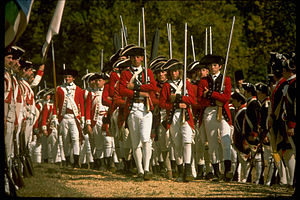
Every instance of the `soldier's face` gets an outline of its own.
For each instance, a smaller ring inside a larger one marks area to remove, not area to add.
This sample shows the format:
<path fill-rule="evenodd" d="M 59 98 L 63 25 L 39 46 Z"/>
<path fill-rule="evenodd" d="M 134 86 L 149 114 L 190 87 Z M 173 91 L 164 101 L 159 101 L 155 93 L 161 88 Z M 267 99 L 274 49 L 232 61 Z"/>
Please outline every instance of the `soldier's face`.
<path fill-rule="evenodd" d="M 13 64 L 13 56 L 12 55 L 9 55 L 5 56 L 5 67 L 7 68 L 11 68 Z"/>
<path fill-rule="evenodd" d="M 97 88 L 102 88 L 105 84 L 105 80 L 101 79 L 96 79 L 95 82 Z"/>
<path fill-rule="evenodd" d="M 130 60 L 131 60 L 133 66 L 135 67 L 139 67 L 141 65 L 144 58 L 143 56 L 130 56 Z"/>
<path fill-rule="evenodd" d="M 74 77 L 71 75 L 65 75 L 64 78 L 66 81 L 66 83 L 70 84 L 71 83 L 74 81 Z"/>
<path fill-rule="evenodd" d="M 173 70 L 170 72 L 172 80 L 178 80 L 180 75 L 180 74 L 179 70 Z"/>
<path fill-rule="evenodd" d="M 210 70 L 211 74 L 215 75 L 216 74 L 219 72 L 222 66 L 223 65 L 220 65 L 216 63 L 212 63 L 210 66 Z"/>
<path fill-rule="evenodd" d="M 157 77 L 159 82 L 165 82 L 167 79 L 167 72 L 165 71 L 161 71 L 157 73 Z"/>
<path fill-rule="evenodd" d="M 209 74 L 209 70 L 207 68 L 203 68 L 199 71 L 201 72 L 201 76 L 199 77 L 203 78 L 201 77 L 205 77 Z"/>

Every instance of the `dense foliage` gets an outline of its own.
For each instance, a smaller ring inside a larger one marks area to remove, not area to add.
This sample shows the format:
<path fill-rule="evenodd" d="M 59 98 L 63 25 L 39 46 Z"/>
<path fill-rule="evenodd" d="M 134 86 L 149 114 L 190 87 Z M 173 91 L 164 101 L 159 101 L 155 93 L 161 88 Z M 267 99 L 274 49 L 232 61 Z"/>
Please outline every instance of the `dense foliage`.
<path fill-rule="evenodd" d="M 81 76 L 88 71 L 100 71 L 100 51 L 104 49 L 104 63 L 108 62 L 111 55 L 116 51 L 114 45 L 114 34 L 120 35 L 121 29 L 120 14 L 127 29 L 127 43 L 138 44 L 138 23 L 142 23 L 142 7 L 145 7 L 146 34 L 148 55 L 150 55 L 152 39 L 156 29 L 159 29 L 159 38 L 158 55 L 164 55 L 169 57 L 169 48 L 167 34 L 167 23 L 172 24 L 172 43 L 173 57 L 183 61 L 184 49 L 184 22 L 188 23 L 188 64 L 193 61 L 191 46 L 190 35 L 193 35 L 197 60 L 205 55 L 205 28 L 212 27 L 213 53 L 226 56 L 228 42 L 233 16 L 236 18 L 229 56 L 228 65 L 228 74 L 234 80 L 234 71 L 241 68 L 244 72 L 245 78 L 249 82 L 265 81 L 267 77 L 267 67 L 270 56 L 269 51 L 288 52 L 296 50 L 296 0 L 256 1 L 148 1 L 128 1 L 74 0 L 66 0 L 64 12 L 59 35 L 53 37 L 57 78 L 58 85 L 62 81 L 61 77 L 62 65 L 79 70 Z M 36 63 L 41 62 L 41 51 L 57 1 L 35 0 L 28 26 L 17 44 L 27 50 L 25 57 Z M 53 84 L 51 48 L 48 50 L 46 65 L 46 75 L 43 79 L 47 80 L 48 84 Z M 141 35 L 141 46 L 144 40 Z M 78 85 L 82 82 L 77 80 Z"/>

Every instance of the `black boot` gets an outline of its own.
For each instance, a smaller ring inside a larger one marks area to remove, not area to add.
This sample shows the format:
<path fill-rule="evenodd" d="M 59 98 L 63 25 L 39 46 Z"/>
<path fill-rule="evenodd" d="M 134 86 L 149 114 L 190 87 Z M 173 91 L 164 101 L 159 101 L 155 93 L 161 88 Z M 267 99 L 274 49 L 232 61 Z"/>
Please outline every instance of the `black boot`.
<path fill-rule="evenodd" d="M 197 169 L 198 167 L 197 171 L 197 175 L 196 180 L 202 180 L 203 178 L 203 174 L 204 172 L 203 171 L 204 165 L 197 165 Z"/>
<path fill-rule="evenodd" d="M 173 178 L 177 178 L 178 176 L 178 171 L 176 169 L 176 161 L 175 160 L 171 160 L 171 164 L 172 174 Z"/>
<path fill-rule="evenodd" d="M 165 171 L 165 169 L 164 162 L 158 162 L 159 164 L 159 173 L 164 173 Z"/>
<path fill-rule="evenodd" d="M 183 180 L 183 164 L 179 165 L 177 165 L 178 172 L 178 176 L 176 180 L 178 182 L 182 182 Z"/>
<path fill-rule="evenodd" d="M 220 179 L 220 178 L 219 163 L 215 164 L 212 164 L 214 171 L 215 179 L 214 177 L 213 181 L 219 181 Z"/>
<path fill-rule="evenodd" d="M 224 160 L 225 171 L 224 172 L 224 180 L 227 181 L 231 181 L 233 177 L 233 173 L 231 171 L 231 160 Z"/>
<path fill-rule="evenodd" d="M 108 161 L 107 166 L 108 166 L 108 170 L 114 173 L 115 171 L 116 173 L 116 168 L 114 162 L 113 163 L 113 158 L 112 157 L 108 157 Z"/>
<path fill-rule="evenodd" d="M 80 168 L 79 159 L 79 155 L 74 155 L 74 159 L 73 168 Z"/>
<path fill-rule="evenodd" d="M 184 176 L 183 181 L 186 182 L 192 181 L 194 178 L 192 174 L 191 164 L 189 164 L 185 163 L 184 174 Z"/>
<path fill-rule="evenodd" d="M 66 156 L 66 167 L 71 166 L 70 157 L 71 156 Z"/>
<path fill-rule="evenodd" d="M 106 168 L 105 159 L 103 158 L 100 159 L 99 171 L 106 171 Z"/>

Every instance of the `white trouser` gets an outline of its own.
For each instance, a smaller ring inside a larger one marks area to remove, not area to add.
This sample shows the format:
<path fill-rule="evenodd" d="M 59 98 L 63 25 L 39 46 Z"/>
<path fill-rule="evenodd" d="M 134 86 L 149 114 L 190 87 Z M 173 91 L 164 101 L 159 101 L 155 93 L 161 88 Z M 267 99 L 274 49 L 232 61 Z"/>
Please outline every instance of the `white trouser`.
<path fill-rule="evenodd" d="M 128 117 L 127 121 L 130 134 L 133 152 L 138 171 L 138 173 L 144 173 L 144 171 L 149 171 L 149 168 L 152 151 L 151 148 L 151 139 L 150 137 L 152 125 L 152 112 L 150 111 L 146 111 L 146 106 L 142 103 L 133 103 L 133 106 Z M 143 161 L 143 166 L 142 164 Z"/>
<path fill-rule="evenodd" d="M 104 136 L 104 156 L 107 157 L 112 157 L 115 150 L 114 137 L 110 136 Z"/>
<path fill-rule="evenodd" d="M 70 156 L 70 145 L 68 144 L 72 143 L 73 151 L 74 155 L 79 155 L 80 150 L 79 143 L 79 131 L 76 122 L 77 119 L 75 118 L 73 114 L 65 114 L 59 126 L 60 133 L 62 134 L 64 150 L 65 157 Z"/>
<path fill-rule="evenodd" d="M 106 135 L 106 132 L 102 131 L 102 127 L 103 123 L 102 122 L 102 118 L 105 116 L 103 115 L 99 115 L 96 123 L 94 127 L 93 128 L 94 146 L 95 150 L 94 159 L 99 159 L 104 158 L 104 135 Z"/>
<path fill-rule="evenodd" d="M 84 135 L 83 136 L 83 142 L 81 146 L 81 150 L 80 157 L 79 159 L 80 163 L 87 163 L 94 162 L 92 153 L 91 148 L 91 146 L 89 136 L 90 135 L 86 134 Z"/>
<path fill-rule="evenodd" d="M 220 141 L 221 145 L 223 154 L 223 159 L 226 160 L 231 160 L 231 143 L 230 134 L 231 130 L 230 126 L 225 120 L 223 116 L 221 121 L 216 120 L 217 114 L 217 106 L 212 106 L 214 107 L 207 107 L 204 112 L 203 116 L 203 120 L 204 126 L 207 136 L 207 138 L 209 146 L 209 152 L 212 165 L 213 164 L 219 163 L 221 160 L 221 155 L 219 155 Z"/>
<path fill-rule="evenodd" d="M 192 152 L 191 145 L 186 145 L 187 144 L 192 144 L 193 142 L 193 138 L 194 134 L 192 129 L 186 120 L 182 125 L 181 109 L 177 109 L 174 114 L 173 117 L 172 122 L 170 126 L 170 134 L 172 139 L 174 143 L 175 157 L 177 165 L 181 165 L 184 160 L 184 163 L 191 164 L 192 160 Z M 188 146 L 189 149 L 185 149 L 187 148 L 184 146 Z"/>

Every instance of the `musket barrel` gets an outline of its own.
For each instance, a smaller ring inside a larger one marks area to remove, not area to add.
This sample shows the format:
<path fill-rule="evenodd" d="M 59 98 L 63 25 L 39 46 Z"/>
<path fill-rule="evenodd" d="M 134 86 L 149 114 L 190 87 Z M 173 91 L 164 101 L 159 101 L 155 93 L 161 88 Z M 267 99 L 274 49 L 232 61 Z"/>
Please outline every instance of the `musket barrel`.
<path fill-rule="evenodd" d="M 144 48 L 144 58 L 145 74 L 145 82 L 147 85 L 147 76 L 148 78 L 147 73 L 147 61 L 146 46 L 146 38 L 145 23 L 145 19 L 144 10 L 144 6 L 142 9 L 143 28 L 143 32 Z"/>
<path fill-rule="evenodd" d="M 125 47 L 127 44 L 126 34 L 125 30 L 122 18 L 121 14 L 120 17 L 120 18 L 122 29 L 122 33 L 123 31 L 122 35 L 124 35 Z"/>
<path fill-rule="evenodd" d="M 212 36 L 211 25 L 210 28 L 210 54 L 212 54 Z"/>
<path fill-rule="evenodd" d="M 193 60 L 196 61 L 195 51 L 194 46 L 193 37 L 191 34 L 191 40 L 192 50 L 193 56 Z"/>
<path fill-rule="evenodd" d="M 223 73 L 222 81 L 221 86 L 221 91 L 225 90 L 224 89 L 224 84 L 226 72 L 227 65 L 228 61 L 230 46 L 232 38 L 233 31 L 235 20 L 235 16 L 233 16 L 233 18 L 231 30 L 229 38 L 228 46 L 226 55 L 224 68 Z"/>

